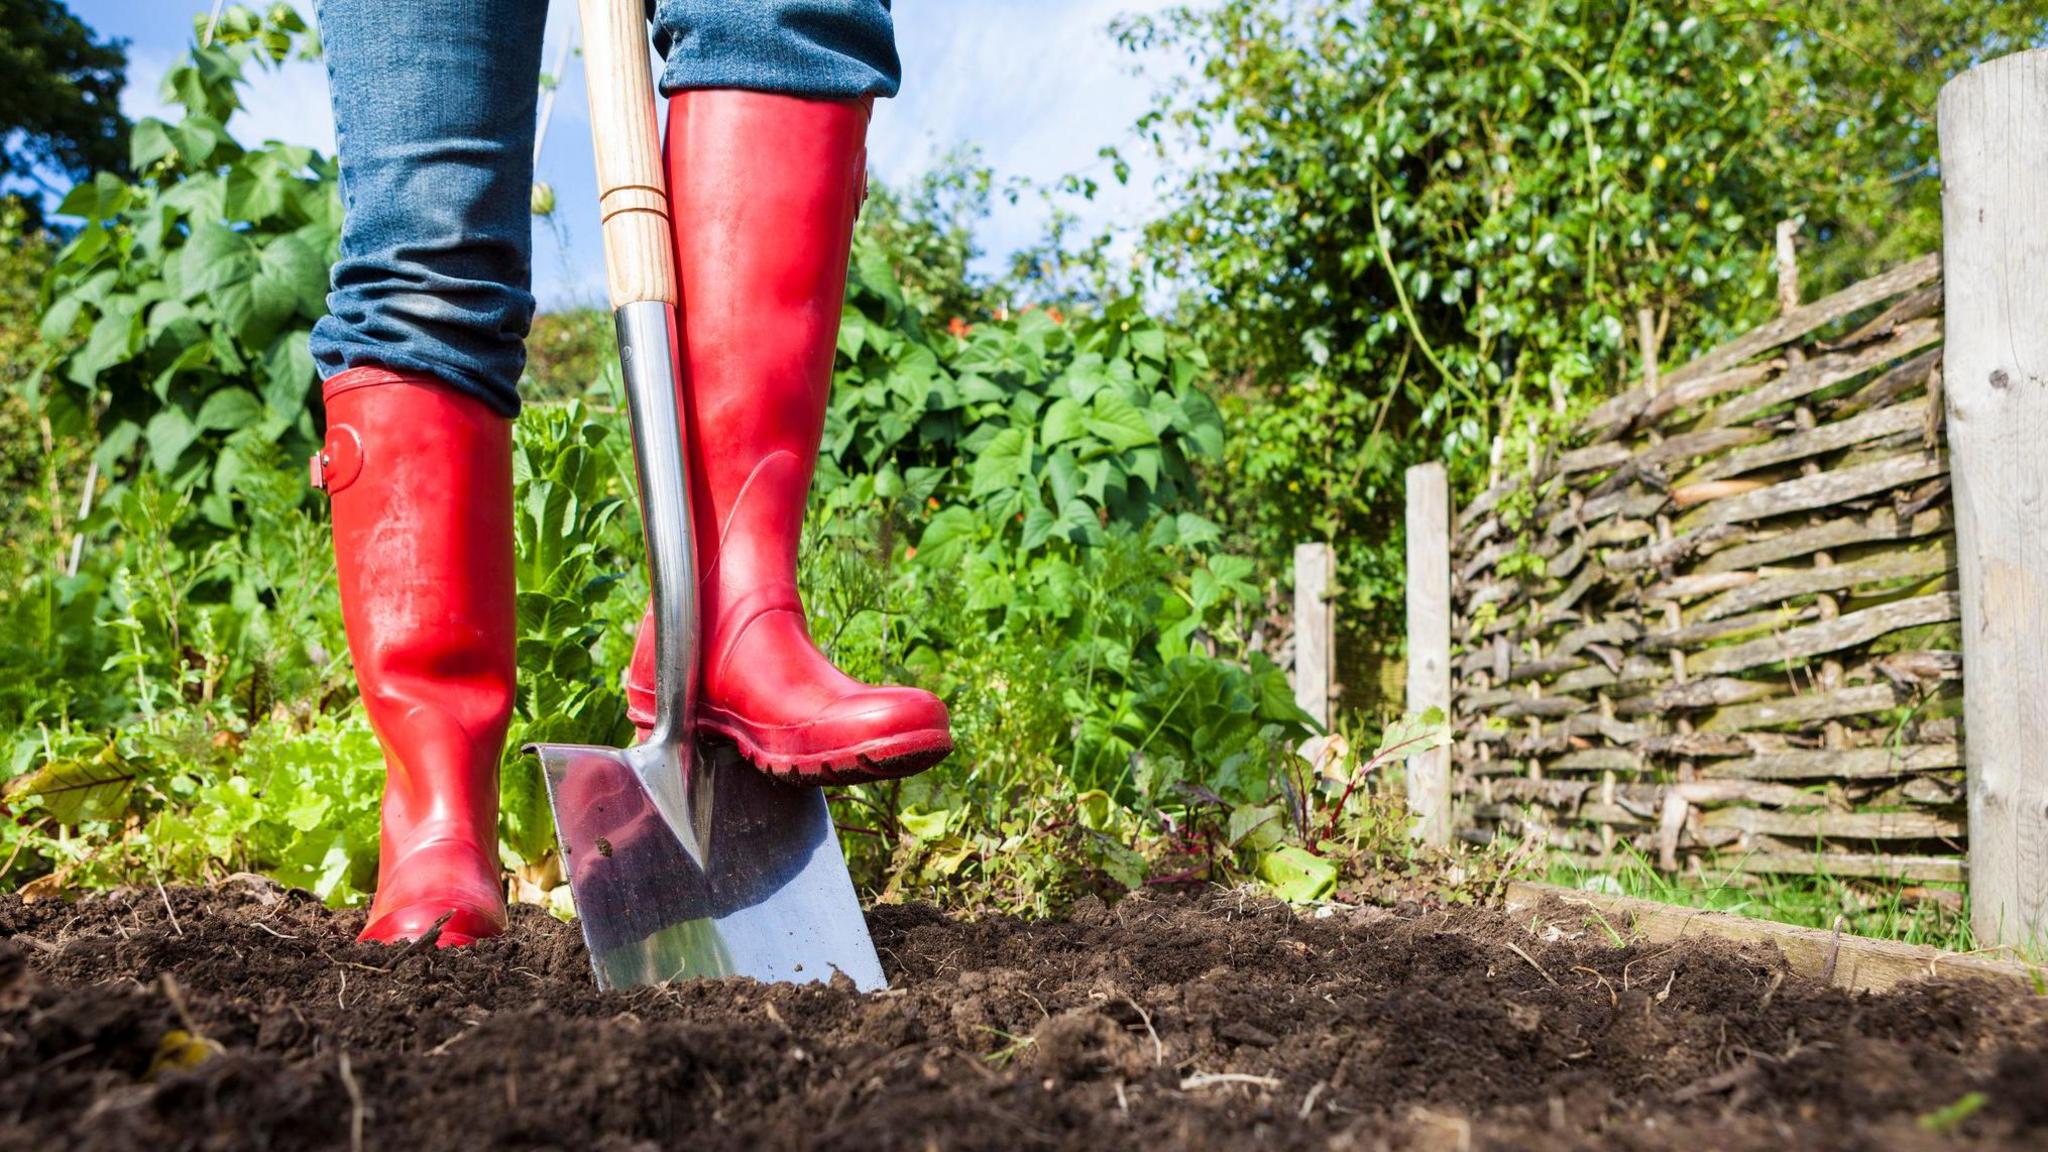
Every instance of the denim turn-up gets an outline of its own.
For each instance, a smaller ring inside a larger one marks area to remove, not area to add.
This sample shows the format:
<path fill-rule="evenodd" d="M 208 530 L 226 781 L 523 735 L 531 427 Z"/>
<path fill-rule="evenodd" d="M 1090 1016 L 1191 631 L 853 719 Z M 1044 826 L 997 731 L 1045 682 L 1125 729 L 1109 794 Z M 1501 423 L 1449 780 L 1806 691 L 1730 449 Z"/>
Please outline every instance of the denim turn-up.
<path fill-rule="evenodd" d="M 311 348 L 324 378 L 365 365 L 424 372 L 477 396 L 507 416 L 516 414 L 526 338 L 533 316 L 530 201 L 537 93 L 548 0 L 319 0 L 317 14 L 329 72 L 345 217 L 326 315 L 313 330 Z M 649 0 L 655 44 L 666 60 L 659 86 L 665 95 L 689 89 L 736 88 L 824 99 L 895 95 L 901 78 L 888 0 Z"/>

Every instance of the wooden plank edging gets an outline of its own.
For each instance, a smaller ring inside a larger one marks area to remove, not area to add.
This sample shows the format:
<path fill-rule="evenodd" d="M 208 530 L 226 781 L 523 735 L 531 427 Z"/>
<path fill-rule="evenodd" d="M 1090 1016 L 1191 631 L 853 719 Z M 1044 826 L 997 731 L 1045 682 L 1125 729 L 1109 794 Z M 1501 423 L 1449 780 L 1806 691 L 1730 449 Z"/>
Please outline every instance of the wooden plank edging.
<path fill-rule="evenodd" d="M 1987 980 L 2017 991 L 2039 994 L 2048 989 L 2048 970 L 2023 963 L 1789 925 L 1730 914 L 1529 882 L 1513 882 L 1508 887 L 1506 903 L 1509 913 L 1517 918 L 1561 905 L 1583 914 L 1583 921 L 1571 924 L 1573 933 L 1612 931 L 1653 943 L 1667 943 L 1690 937 L 1707 936 L 1742 943 L 1767 943 L 1777 946 L 1791 971 L 1852 991 L 1885 991 L 1907 981 L 1926 978 Z"/>

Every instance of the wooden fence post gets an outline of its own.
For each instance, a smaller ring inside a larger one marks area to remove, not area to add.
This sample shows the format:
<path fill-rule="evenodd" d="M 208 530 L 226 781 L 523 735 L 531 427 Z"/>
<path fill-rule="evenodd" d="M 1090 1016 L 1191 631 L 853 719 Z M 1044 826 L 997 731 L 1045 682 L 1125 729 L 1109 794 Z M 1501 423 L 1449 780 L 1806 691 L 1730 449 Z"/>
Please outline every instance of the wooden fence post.
<path fill-rule="evenodd" d="M 1969 801 L 1969 875 L 1974 927 L 1979 945 L 2048 943 L 2048 456 L 2048 147 L 2048 50 L 2012 54 L 1972 68 L 1949 82 L 1940 93 L 1938 118 L 1944 217 L 1945 388 L 1958 543 L 1965 696 L 1965 746 Z"/>
<path fill-rule="evenodd" d="M 1417 714 L 1439 707 L 1447 716 L 1450 708 L 1450 502 L 1446 470 L 1440 462 L 1411 467 L 1406 474 L 1407 712 Z M 1426 844 L 1443 847 L 1452 841 L 1452 816 L 1449 748 L 1436 747 L 1408 758 L 1408 793 L 1410 810 L 1415 819 L 1414 834 Z"/>
<path fill-rule="evenodd" d="M 1330 691 L 1335 679 L 1335 609 L 1329 598 L 1335 579 L 1335 550 L 1328 543 L 1302 543 L 1294 548 L 1294 574 L 1295 702 L 1327 729 L 1331 721 Z"/>

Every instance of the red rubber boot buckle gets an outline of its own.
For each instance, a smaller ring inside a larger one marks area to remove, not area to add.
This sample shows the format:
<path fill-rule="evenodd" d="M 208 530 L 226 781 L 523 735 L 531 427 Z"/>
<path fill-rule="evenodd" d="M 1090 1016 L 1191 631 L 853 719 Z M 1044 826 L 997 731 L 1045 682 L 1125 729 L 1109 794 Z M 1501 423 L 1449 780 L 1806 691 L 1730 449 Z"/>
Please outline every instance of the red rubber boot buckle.
<path fill-rule="evenodd" d="M 346 488 L 362 472 L 363 452 L 360 438 L 353 428 L 346 425 L 330 426 L 323 448 L 309 459 L 309 479 L 312 488 L 333 494 Z"/>

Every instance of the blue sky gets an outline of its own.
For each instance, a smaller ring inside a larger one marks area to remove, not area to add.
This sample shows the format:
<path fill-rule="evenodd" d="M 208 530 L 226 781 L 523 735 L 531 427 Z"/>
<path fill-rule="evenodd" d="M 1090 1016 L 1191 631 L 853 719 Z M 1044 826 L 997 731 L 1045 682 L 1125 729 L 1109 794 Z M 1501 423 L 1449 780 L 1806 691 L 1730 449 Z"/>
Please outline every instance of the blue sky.
<path fill-rule="evenodd" d="M 1133 75 L 1131 59 L 1117 50 L 1106 29 L 1120 13 L 1159 11 L 1169 0 L 896 0 L 894 10 L 906 77 L 901 97 L 879 105 L 870 140 L 871 163 L 879 179 L 897 184 L 915 176 L 956 143 L 974 143 L 1000 178 L 1022 177 L 1047 183 L 1070 171 L 1095 175 L 1105 188 L 1095 203 L 1080 207 L 1087 226 L 1135 225 L 1149 205 L 1151 167 L 1131 144 L 1130 126 L 1147 107 L 1154 80 Z M 570 62 L 540 159 L 539 177 L 555 187 L 559 203 L 553 224 L 536 221 L 535 279 L 544 308 L 602 302 L 602 274 L 581 62 Z M 70 0 L 71 9 L 101 33 L 129 40 L 130 71 L 123 107 L 133 117 L 163 114 L 160 79 L 191 36 L 192 19 L 210 6 L 200 0 Z M 317 64 L 296 63 L 259 77 L 232 129 L 243 139 L 284 139 L 331 152 L 334 140 L 324 72 Z M 1036 197 L 1024 197 L 1013 207 L 999 198 L 982 236 L 986 268 L 1039 236 L 1046 210 Z M 1116 186 L 1096 153 L 1106 144 L 1123 145 L 1138 169 L 1128 189 Z M 574 3 L 555 0 L 545 58 L 551 64 L 574 19 Z"/>

